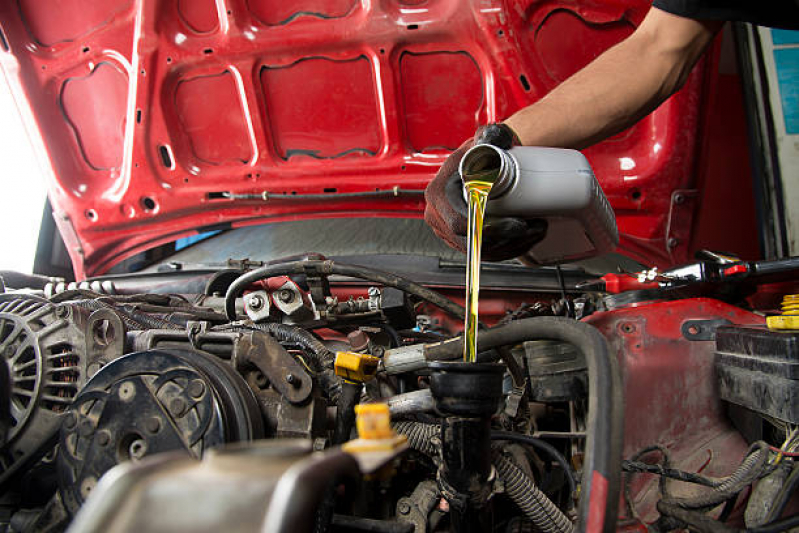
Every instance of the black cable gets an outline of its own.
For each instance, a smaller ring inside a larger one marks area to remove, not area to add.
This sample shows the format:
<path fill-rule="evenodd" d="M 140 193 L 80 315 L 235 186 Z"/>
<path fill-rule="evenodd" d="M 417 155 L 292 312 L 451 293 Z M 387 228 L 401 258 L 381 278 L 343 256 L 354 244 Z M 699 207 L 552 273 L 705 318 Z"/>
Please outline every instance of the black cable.
<path fill-rule="evenodd" d="M 714 487 L 714 481 L 702 475 L 666 467 L 662 464 L 653 464 L 630 460 L 622 460 L 622 467 L 623 471 L 629 473 L 645 473 L 657 475 L 685 482 L 698 484 L 709 487 Z M 656 450 L 648 450 L 651 452 Z"/>
<path fill-rule="evenodd" d="M 625 463 L 630 464 L 641 464 L 647 467 L 654 467 L 662 470 L 667 469 L 670 462 L 669 454 L 664 447 L 657 445 L 651 445 L 636 452 L 631 459 L 622 461 L 622 468 L 626 473 L 623 477 L 623 487 L 622 487 L 625 509 L 628 518 L 643 524 L 643 521 L 635 509 L 633 503 L 631 489 L 632 473 L 646 472 L 646 469 L 637 469 L 631 470 L 624 468 Z M 651 464 L 640 462 L 637 460 L 645 455 L 655 452 L 661 453 L 662 459 L 661 464 Z M 662 497 L 666 495 L 666 478 L 661 476 L 659 480 L 659 491 Z"/>
<path fill-rule="evenodd" d="M 516 442 L 529 445 L 537 450 L 545 452 L 551 458 L 560 465 L 563 470 L 566 477 L 570 492 L 570 499 L 576 494 L 577 486 L 576 480 L 573 472 L 565 457 L 553 446 L 542 440 L 531 436 L 502 431 L 491 431 L 491 440 L 503 440 Z"/>
<path fill-rule="evenodd" d="M 566 317 L 573 317 L 574 315 L 571 303 L 567 296 L 566 290 L 565 283 L 560 265 L 556 265 L 556 274 L 558 283 L 560 288 L 561 294 L 566 310 Z"/>
<path fill-rule="evenodd" d="M 245 273 L 234 280 L 228 288 L 225 297 L 225 313 L 230 320 L 236 320 L 235 301 L 252 283 L 264 279 L 277 276 L 300 275 L 318 275 L 323 276 L 338 275 L 366 280 L 386 286 L 393 287 L 418 297 L 440 308 L 458 318 L 463 319 L 465 315 L 464 308 L 440 294 L 412 281 L 397 275 L 361 266 L 336 263 L 330 260 L 306 260 L 265 266 Z"/>

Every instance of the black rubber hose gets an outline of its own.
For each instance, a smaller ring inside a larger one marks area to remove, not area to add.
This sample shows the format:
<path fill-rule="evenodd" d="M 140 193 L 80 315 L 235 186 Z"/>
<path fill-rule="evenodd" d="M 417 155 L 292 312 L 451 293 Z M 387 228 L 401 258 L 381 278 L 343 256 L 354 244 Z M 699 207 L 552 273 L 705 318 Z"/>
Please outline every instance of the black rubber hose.
<path fill-rule="evenodd" d="M 491 436 L 491 440 L 503 440 L 516 442 L 529 445 L 539 451 L 546 453 L 549 457 L 557 462 L 564 471 L 570 492 L 570 498 L 576 494 L 577 486 L 573 471 L 565 457 L 553 446 L 543 440 L 527 435 L 501 431 L 492 431 Z"/>
<path fill-rule="evenodd" d="M 342 385 L 341 393 L 339 396 L 337 403 L 336 424 L 334 430 L 332 445 L 336 446 L 348 441 L 355 422 L 355 406 L 358 404 L 363 386 L 362 385 L 345 381 Z"/>
<path fill-rule="evenodd" d="M 464 308 L 432 290 L 397 275 L 361 266 L 336 263 L 330 260 L 308 260 L 266 266 L 248 272 L 238 277 L 229 287 L 225 296 L 225 310 L 227 317 L 231 320 L 236 320 L 235 301 L 254 282 L 271 277 L 293 275 L 305 275 L 311 273 L 322 275 L 338 275 L 361 279 L 387 286 L 393 287 L 418 297 L 431 303 L 459 318 L 464 319 Z"/>
<path fill-rule="evenodd" d="M 597 329 L 585 323 L 561 317 L 534 317 L 511 322 L 506 325 L 480 331 L 478 335 L 478 351 L 484 351 L 499 346 L 516 344 L 529 340 L 557 340 L 572 344 L 583 353 L 588 367 L 588 410 L 586 450 L 577 531 L 583 531 L 587 526 L 590 512 L 592 523 L 602 523 L 602 531 L 615 531 L 618 510 L 621 469 L 621 451 L 623 436 L 623 412 L 622 383 L 616 358 L 610 354 L 607 342 Z M 459 359 L 462 355 L 463 338 L 425 346 L 425 357 L 430 361 Z"/>

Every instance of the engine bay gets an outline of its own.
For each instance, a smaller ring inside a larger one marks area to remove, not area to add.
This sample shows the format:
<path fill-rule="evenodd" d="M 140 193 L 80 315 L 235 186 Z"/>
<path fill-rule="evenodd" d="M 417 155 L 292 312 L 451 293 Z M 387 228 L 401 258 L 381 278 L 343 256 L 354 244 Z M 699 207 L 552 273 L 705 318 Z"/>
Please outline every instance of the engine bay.
<path fill-rule="evenodd" d="M 197 530 L 195 497 L 207 501 L 200 530 L 279 531 L 605 531 L 673 530 L 713 521 L 747 513 L 747 524 L 776 523 L 790 499 L 797 442 L 794 382 L 790 376 L 793 333 L 766 330 L 764 313 L 753 308 L 764 282 L 780 281 L 762 264 L 743 264 L 748 273 L 704 262 L 670 272 L 621 275 L 628 290 L 619 291 L 612 276 L 565 285 L 557 269 L 545 269 L 562 291 L 487 292 L 483 308 L 477 371 L 456 369 L 462 353 L 462 292 L 444 287 L 437 291 L 393 273 L 312 255 L 245 268 L 99 279 L 68 285 L 53 283 L 40 289 L 10 290 L 0 296 L 0 349 L 10 375 L 9 421 L 1 449 L 2 520 L 7 531 L 115 530 Z M 760 393 L 741 394 L 756 374 L 762 378 Z M 759 487 L 779 475 L 778 491 L 759 495 Z M 769 296 L 773 302 L 786 288 L 772 282 Z M 779 264 L 781 280 L 796 266 L 789 261 Z M 235 474 L 239 490 L 222 490 Z M 767 392 L 776 400 L 771 405 L 757 399 Z M 761 358 L 751 347 L 766 343 Z M 735 363 L 758 358 L 760 366 Z M 702 280 L 685 273 L 705 270 Z M 759 479 L 747 501 L 747 487 Z"/>

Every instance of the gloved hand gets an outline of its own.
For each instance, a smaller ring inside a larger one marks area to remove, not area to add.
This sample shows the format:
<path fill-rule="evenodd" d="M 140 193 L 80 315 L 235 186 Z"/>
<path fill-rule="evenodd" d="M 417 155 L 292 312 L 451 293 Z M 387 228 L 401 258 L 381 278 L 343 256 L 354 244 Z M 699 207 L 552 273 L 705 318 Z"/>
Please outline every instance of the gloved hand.
<path fill-rule="evenodd" d="M 424 216 L 426 222 L 440 238 L 453 248 L 466 254 L 466 240 L 468 225 L 468 208 L 463 196 L 463 184 L 459 172 L 459 164 L 466 151 L 476 144 L 490 144 L 506 150 L 520 144 L 514 132 L 505 124 L 493 124 L 479 127 L 474 138 L 467 141 L 451 154 L 441 167 L 436 176 L 428 185 L 425 191 L 426 208 Z M 527 220 L 511 217 L 496 217 L 486 216 L 484 220 L 482 258 L 491 261 L 499 261 L 521 256 L 545 237 L 547 228 L 546 220 L 540 219 Z"/>

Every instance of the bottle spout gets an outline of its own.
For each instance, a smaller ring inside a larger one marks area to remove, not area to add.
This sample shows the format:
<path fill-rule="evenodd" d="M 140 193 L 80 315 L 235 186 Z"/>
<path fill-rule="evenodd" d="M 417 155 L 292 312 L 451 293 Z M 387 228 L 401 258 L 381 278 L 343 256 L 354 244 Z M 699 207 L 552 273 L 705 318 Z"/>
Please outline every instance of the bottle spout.
<path fill-rule="evenodd" d="M 461 178 L 464 183 L 471 181 L 482 181 L 492 183 L 492 187 L 488 198 L 500 196 L 510 188 L 516 179 L 516 163 L 512 156 L 505 150 L 489 144 L 480 144 L 474 146 L 466 152 L 460 162 L 459 171 Z"/>

